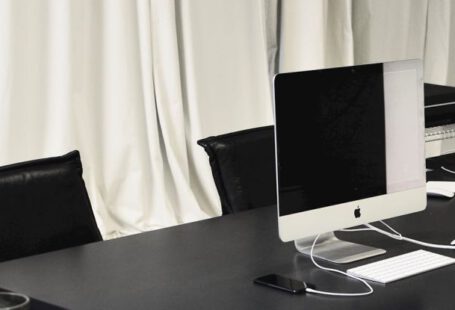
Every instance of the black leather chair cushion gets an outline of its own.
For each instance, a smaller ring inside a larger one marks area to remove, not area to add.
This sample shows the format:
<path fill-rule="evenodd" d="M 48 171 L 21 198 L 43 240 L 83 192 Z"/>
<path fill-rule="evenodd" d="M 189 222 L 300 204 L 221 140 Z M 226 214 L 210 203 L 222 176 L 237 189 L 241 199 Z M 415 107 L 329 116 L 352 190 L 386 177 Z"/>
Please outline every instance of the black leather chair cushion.
<path fill-rule="evenodd" d="M 102 238 L 97 226 L 82 176 L 82 166 L 78 150 L 74 151 L 63 156 L 36 160 L 0 167 L 0 261 L 31 255 L 102 240 Z"/>
<path fill-rule="evenodd" d="M 274 138 L 274 130 L 273 126 L 265 126 L 206 138 L 198 141 L 198 144 L 203 147 L 208 155 L 214 179 L 221 201 L 222 209 L 224 214 L 234 213 L 239 211 L 261 207 L 276 204 L 276 184 Z"/>

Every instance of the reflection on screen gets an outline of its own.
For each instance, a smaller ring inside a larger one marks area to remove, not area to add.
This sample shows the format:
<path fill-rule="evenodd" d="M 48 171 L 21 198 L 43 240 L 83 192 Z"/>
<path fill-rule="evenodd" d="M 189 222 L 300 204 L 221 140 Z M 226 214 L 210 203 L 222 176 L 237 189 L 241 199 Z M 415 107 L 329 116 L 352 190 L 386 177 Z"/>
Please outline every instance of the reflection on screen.
<path fill-rule="evenodd" d="M 407 172 L 402 169 L 395 158 L 403 136 L 391 138 L 394 128 L 399 127 L 401 120 L 392 95 L 395 82 L 392 77 L 385 81 L 383 63 L 358 66 L 290 73 L 277 76 L 275 82 L 275 104 L 280 216 L 386 194 L 388 192 L 401 190 L 422 183 L 420 172 Z M 416 139 L 408 143 L 408 148 L 416 150 L 418 128 L 408 126 Z M 416 93 L 416 80 L 408 76 L 408 89 Z M 408 103 L 415 104 L 416 97 L 408 99 Z M 419 151 L 411 159 L 419 160 Z M 409 154 L 400 154 L 399 161 Z M 389 75 L 391 70 L 388 66 L 385 71 Z M 395 107 L 388 106 L 385 102 L 393 103 Z M 414 117 L 410 123 L 418 124 Z M 390 92 L 384 93 L 385 86 Z"/>

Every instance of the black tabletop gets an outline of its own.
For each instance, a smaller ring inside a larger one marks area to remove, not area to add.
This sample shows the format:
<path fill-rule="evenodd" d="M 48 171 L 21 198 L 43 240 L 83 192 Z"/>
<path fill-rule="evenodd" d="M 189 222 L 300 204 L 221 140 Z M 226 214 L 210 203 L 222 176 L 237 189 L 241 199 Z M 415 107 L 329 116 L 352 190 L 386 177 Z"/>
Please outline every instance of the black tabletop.
<path fill-rule="evenodd" d="M 273 206 L 240 213 L 107 241 L 6 262 L 0 264 L 0 287 L 27 294 L 36 298 L 72 309 L 313 309 L 451 309 L 455 307 L 452 296 L 455 286 L 455 265 L 432 271 L 385 285 L 373 284 L 375 291 L 373 295 L 357 298 L 328 297 L 313 295 L 292 295 L 253 284 L 253 278 L 270 273 L 276 273 L 307 281 L 315 285 L 318 289 L 350 292 L 364 290 L 363 286 L 352 280 L 320 270 L 313 266 L 308 257 L 296 253 L 293 243 L 283 243 L 278 239 L 276 210 Z M 407 236 L 425 241 L 447 244 L 455 238 L 455 200 L 431 199 L 425 211 L 389 220 L 388 223 Z M 337 234 L 343 238 L 388 249 L 383 258 L 407 252 L 419 248 L 414 245 L 392 240 L 373 232 Z M 338 265 L 322 263 L 328 266 L 344 269 L 377 260 L 373 258 L 349 265 Z M 432 251 L 455 257 L 455 251 L 441 250 Z"/>

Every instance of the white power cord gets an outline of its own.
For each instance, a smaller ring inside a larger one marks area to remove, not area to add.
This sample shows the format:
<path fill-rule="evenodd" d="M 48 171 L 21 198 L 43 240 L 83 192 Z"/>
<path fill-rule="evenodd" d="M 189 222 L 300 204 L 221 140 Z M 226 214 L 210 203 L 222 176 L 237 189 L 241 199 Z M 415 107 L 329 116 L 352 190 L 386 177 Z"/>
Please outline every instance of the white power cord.
<path fill-rule="evenodd" d="M 366 228 L 344 229 L 339 230 L 346 232 L 371 231 L 375 231 L 396 240 L 406 241 L 412 243 L 426 247 L 442 249 L 455 249 L 455 240 L 451 242 L 451 245 L 434 244 L 425 242 L 402 236 L 403 235 L 383 221 L 379 221 L 386 227 L 394 233 L 392 233 L 379 228 L 370 224 L 365 224 Z M 313 242 L 311 249 L 310 256 L 311 260 L 315 266 L 323 270 L 329 271 L 345 275 L 346 276 L 357 280 L 363 283 L 368 288 L 368 292 L 354 293 L 342 293 L 323 291 L 307 288 L 306 291 L 307 292 L 324 295 L 337 296 L 348 296 L 346 297 L 364 296 L 372 294 L 374 290 L 366 281 L 360 278 L 346 273 L 340 270 L 329 268 L 322 266 L 316 262 L 313 255 L 313 251 L 319 237 L 319 235 L 317 235 Z"/>
<path fill-rule="evenodd" d="M 446 167 L 441 166 L 441 169 L 445 171 L 450 173 L 455 174 L 455 171 L 445 168 Z"/>
<path fill-rule="evenodd" d="M 306 292 L 324 295 L 337 296 L 353 297 L 360 296 L 364 296 L 372 294 L 374 290 L 373 289 L 366 281 L 358 277 L 348 274 L 347 273 L 340 270 L 335 269 L 322 266 L 318 264 L 315 260 L 313 256 L 313 251 L 317 241 L 319 237 L 319 235 L 317 235 L 313 242 L 311 249 L 310 256 L 311 259 L 314 265 L 319 268 L 323 270 L 335 272 L 357 280 L 363 283 L 369 289 L 367 292 L 355 293 L 342 293 L 323 291 L 318 290 L 310 288 L 306 288 Z"/>
<path fill-rule="evenodd" d="M 380 222 L 394 232 L 394 234 L 381 229 L 374 226 L 370 224 L 364 224 L 372 230 L 384 235 L 385 235 L 396 240 L 400 240 L 405 241 L 426 247 L 432 248 L 445 249 L 449 249 L 453 250 L 455 249 L 455 245 L 448 245 L 436 244 L 424 242 L 406 237 L 403 236 L 398 232 L 381 220 Z M 454 242 L 453 240 L 452 243 Z"/>
<path fill-rule="evenodd" d="M 396 240 L 404 241 L 431 248 L 446 249 L 455 250 L 455 240 L 451 241 L 451 245 L 437 244 L 430 243 L 424 242 L 410 238 L 404 236 L 389 225 L 383 221 L 378 221 L 381 223 L 393 232 L 393 233 L 388 232 L 384 230 L 370 224 L 363 224 L 368 228 L 342 229 L 338 231 L 346 232 L 369 231 L 375 231 L 379 233 L 389 237 Z"/>

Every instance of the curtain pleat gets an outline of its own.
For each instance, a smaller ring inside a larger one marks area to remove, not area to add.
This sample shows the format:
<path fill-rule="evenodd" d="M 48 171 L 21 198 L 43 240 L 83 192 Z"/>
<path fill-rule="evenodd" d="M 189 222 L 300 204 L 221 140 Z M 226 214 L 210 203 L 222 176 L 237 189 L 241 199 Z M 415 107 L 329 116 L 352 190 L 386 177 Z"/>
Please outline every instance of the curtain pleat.
<path fill-rule="evenodd" d="M 36 158 L 58 155 L 73 149 L 81 150 L 84 169 L 84 177 L 99 225 L 105 237 L 110 238 L 207 218 L 222 214 L 207 156 L 195 141 L 209 136 L 273 123 L 271 77 L 278 71 L 291 71 L 410 58 L 424 58 L 426 82 L 455 85 L 454 61 L 455 57 L 454 6 L 450 0 L 231 0 L 138 0 L 134 1 L 104 0 L 0 0 L 0 165 Z"/>
<path fill-rule="evenodd" d="M 425 81 L 429 83 L 455 85 L 455 26 L 455 7 L 451 0 L 343 0 L 339 1 L 323 0 L 282 0 L 280 46 L 280 64 L 279 68 L 281 72 L 388 61 L 419 58 L 423 59 L 425 70 Z"/>
<path fill-rule="evenodd" d="M 193 1 L 143 0 L 132 1 L 52 0 L 35 1 L 19 0 L 0 0 L 0 165 L 31 159 L 62 154 L 75 148 L 81 151 L 86 184 L 98 223 L 105 237 L 110 238 L 221 215 L 220 203 L 206 154 L 196 141 L 207 136 L 272 123 L 268 46 L 270 39 L 264 24 L 265 14 L 273 17 L 272 7 L 260 0 L 249 1 L 197 0 Z"/>

